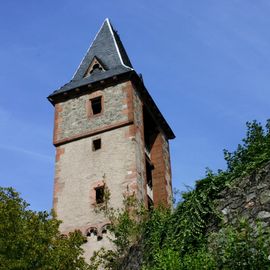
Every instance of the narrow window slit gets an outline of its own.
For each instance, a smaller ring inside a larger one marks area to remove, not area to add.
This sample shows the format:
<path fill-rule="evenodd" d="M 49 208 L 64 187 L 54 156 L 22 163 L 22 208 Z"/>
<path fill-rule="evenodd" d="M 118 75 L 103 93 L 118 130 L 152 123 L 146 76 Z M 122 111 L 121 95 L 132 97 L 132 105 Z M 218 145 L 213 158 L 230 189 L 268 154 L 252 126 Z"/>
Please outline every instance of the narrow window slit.
<path fill-rule="evenodd" d="M 95 188 L 96 194 L 96 203 L 99 204 L 103 203 L 104 201 L 104 186 L 100 187 Z"/>
<path fill-rule="evenodd" d="M 92 141 L 92 149 L 93 151 L 97 151 L 97 150 L 101 149 L 101 139 L 99 138 L 100 139 L 96 139 Z"/>

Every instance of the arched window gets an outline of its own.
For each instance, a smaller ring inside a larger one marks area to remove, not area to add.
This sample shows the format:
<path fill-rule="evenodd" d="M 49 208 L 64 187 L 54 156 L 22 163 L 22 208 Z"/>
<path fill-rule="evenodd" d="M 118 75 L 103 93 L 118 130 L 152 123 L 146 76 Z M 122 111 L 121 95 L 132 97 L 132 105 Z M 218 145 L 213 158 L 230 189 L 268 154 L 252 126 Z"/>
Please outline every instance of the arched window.
<path fill-rule="evenodd" d="M 96 236 L 97 236 L 98 232 L 97 228 L 95 227 L 89 227 L 91 228 L 87 229 L 86 234 L 87 237 Z"/>

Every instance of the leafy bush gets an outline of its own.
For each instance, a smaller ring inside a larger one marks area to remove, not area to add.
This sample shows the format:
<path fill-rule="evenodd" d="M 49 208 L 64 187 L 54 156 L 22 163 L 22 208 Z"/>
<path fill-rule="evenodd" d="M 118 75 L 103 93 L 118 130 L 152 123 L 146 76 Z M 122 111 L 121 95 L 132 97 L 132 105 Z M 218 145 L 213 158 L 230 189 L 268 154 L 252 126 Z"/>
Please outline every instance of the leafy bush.
<path fill-rule="evenodd" d="M 58 229 L 60 222 L 46 212 L 35 212 L 28 209 L 28 205 L 24 200 L 20 198 L 18 193 L 11 188 L 0 188 L 0 270 L 19 270 L 40 269 L 44 270 L 55 269 L 62 270 L 87 269 L 87 266 L 82 256 L 83 252 L 81 246 L 85 240 L 81 233 L 77 231 L 69 234 L 69 236 L 61 235 Z"/>
<path fill-rule="evenodd" d="M 254 270 L 261 269 L 259 270 L 270 269 L 270 262 L 269 258 L 270 252 L 269 248 L 270 240 L 270 233 L 269 229 L 263 229 L 260 223 L 255 224 L 252 226 L 245 220 L 241 220 L 234 226 L 228 226 L 223 228 L 217 233 L 212 234 L 209 238 L 209 251 L 213 256 L 218 269 L 225 269 L 235 270 L 239 269 Z"/>

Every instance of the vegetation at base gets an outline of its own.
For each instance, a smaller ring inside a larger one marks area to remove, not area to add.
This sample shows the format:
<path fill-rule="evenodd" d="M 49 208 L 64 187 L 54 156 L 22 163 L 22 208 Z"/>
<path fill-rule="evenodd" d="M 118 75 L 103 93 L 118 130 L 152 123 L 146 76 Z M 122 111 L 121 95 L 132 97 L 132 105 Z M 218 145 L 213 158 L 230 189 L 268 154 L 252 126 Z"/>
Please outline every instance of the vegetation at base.
<path fill-rule="evenodd" d="M 260 223 L 250 224 L 242 219 L 235 225 L 224 225 L 220 214 L 215 209 L 214 202 L 225 187 L 233 185 L 236 180 L 251 173 L 270 160 L 270 124 L 268 120 L 265 130 L 258 121 L 247 123 L 247 136 L 234 152 L 224 151 L 224 156 L 227 163 L 227 170 L 218 170 L 217 174 L 208 169 L 205 178 L 197 182 L 194 189 L 182 194 L 182 199 L 173 211 L 161 207 L 147 211 L 136 199 L 133 194 L 127 193 L 124 198 L 124 209 L 112 209 L 109 204 L 110 194 L 108 189 L 105 190 L 105 202 L 98 211 L 102 211 L 111 222 L 110 230 L 111 240 L 114 245 L 112 250 L 101 249 L 92 258 L 90 265 L 84 262 L 82 246 L 85 240 L 81 233 L 76 231 L 67 235 L 61 235 L 59 231 L 60 221 L 56 220 L 53 214 L 45 212 L 35 212 L 28 209 L 28 204 L 11 188 L 0 188 L 0 270 L 22 270 L 26 269 L 49 270 L 75 270 L 97 269 L 101 266 L 105 269 L 118 269 L 130 259 L 141 257 L 140 266 L 142 270 L 161 270 L 228 269 L 232 270 L 245 269 L 249 270 L 262 269 L 270 269 L 270 231 L 262 227 Z M 209 220 L 219 225 L 220 231 L 208 233 Z"/>
<path fill-rule="evenodd" d="M 142 266 L 144 270 L 215 269 L 270 269 L 270 251 L 269 247 L 270 233 L 259 225 L 251 225 L 241 219 L 238 224 L 233 226 L 222 225 L 222 216 L 215 209 L 214 202 L 217 198 L 219 193 L 226 187 L 232 185 L 236 180 L 251 173 L 270 160 L 270 121 L 267 121 L 265 130 L 259 122 L 247 122 L 247 132 L 246 137 L 233 153 L 224 149 L 224 157 L 227 162 L 227 170 L 220 170 L 216 173 L 208 169 L 205 177 L 197 182 L 194 189 L 182 194 L 182 199 L 173 212 L 161 207 L 150 212 L 140 210 L 140 215 L 133 214 L 142 207 L 135 205 L 111 215 L 112 231 L 115 237 L 113 241 L 116 248 L 109 251 L 101 250 L 92 259 L 92 269 L 96 269 L 97 265 L 102 265 L 106 269 L 119 269 L 129 252 L 129 247 L 138 246 L 144 256 Z M 220 228 L 219 232 L 209 234 L 207 230 L 209 220 L 218 224 Z"/>
<path fill-rule="evenodd" d="M 81 247 L 85 240 L 81 233 L 78 231 L 71 233 L 68 236 L 60 234 L 59 229 L 60 222 L 51 215 L 46 212 L 35 212 L 28 209 L 28 205 L 24 200 L 20 198 L 18 193 L 11 188 L 0 188 L 0 269 L 3 270 L 54 270 L 63 270 L 86 269 L 87 265 L 82 257 L 83 251 Z"/>

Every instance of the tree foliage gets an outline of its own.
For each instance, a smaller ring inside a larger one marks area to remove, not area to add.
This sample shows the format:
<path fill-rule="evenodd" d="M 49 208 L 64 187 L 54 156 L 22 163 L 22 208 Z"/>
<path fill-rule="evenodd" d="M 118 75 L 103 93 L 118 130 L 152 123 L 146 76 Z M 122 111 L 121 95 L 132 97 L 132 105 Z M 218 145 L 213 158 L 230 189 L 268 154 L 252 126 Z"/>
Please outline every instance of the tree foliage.
<path fill-rule="evenodd" d="M 0 188 L 0 270 L 18 270 L 41 269 L 39 270 L 54 269 L 62 270 L 86 269 L 86 265 L 82 256 L 83 252 L 81 246 L 85 239 L 79 231 L 72 232 L 68 236 L 60 234 L 59 229 L 60 222 L 46 212 L 35 212 L 28 209 L 28 204 L 11 188 Z"/>

